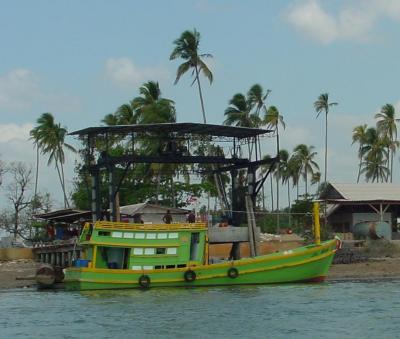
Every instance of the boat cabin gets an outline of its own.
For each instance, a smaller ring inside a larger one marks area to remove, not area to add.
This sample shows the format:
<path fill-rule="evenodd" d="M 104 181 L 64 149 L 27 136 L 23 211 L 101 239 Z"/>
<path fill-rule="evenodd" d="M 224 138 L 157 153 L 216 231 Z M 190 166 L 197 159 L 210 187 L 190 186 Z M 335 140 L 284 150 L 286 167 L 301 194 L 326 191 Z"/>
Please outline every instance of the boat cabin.
<path fill-rule="evenodd" d="M 84 255 L 83 266 L 95 268 L 110 269 L 149 270 L 181 268 L 205 264 L 207 256 L 207 227 L 205 223 L 144 224 L 123 223 L 103 221 L 85 224 L 79 243 L 84 247 Z"/>

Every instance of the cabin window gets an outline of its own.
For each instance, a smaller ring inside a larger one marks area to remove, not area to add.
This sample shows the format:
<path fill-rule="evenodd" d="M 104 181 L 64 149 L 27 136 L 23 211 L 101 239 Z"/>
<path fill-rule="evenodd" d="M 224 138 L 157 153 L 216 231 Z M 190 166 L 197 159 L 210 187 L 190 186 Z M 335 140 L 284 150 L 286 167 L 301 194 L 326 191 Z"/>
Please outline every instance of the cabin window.
<path fill-rule="evenodd" d="M 142 270 L 142 267 L 140 266 L 131 266 L 131 269 L 134 270 Z"/>
<path fill-rule="evenodd" d="M 136 233 L 135 236 L 136 239 L 145 239 L 145 233 Z"/>
<path fill-rule="evenodd" d="M 123 237 L 126 238 L 133 238 L 134 237 L 134 233 L 124 233 Z"/>
<path fill-rule="evenodd" d="M 177 253 L 177 248 L 175 247 L 171 247 L 173 248 L 167 248 L 166 250 L 166 254 L 172 255 L 176 255 Z"/>
<path fill-rule="evenodd" d="M 155 248 L 145 248 L 144 253 L 146 255 L 154 255 L 155 253 Z"/>
<path fill-rule="evenodd" d="M 158 239 L 167 239 L 168 234 L 166 233 L 159 233 L 157 236 Z"/>
<path fill-rule="evenodd" d="M 111 232 L 107 231 L 98 231 L 98 235 L 101 236 L 111 236 Z"/>
<path fill-rule="evenodd" d="M 153 270 L 154 266 L 143 266 L 143 270 Z"/>
<path fill-rule="evenodd" d="M 122 238 L 122 232 L 112 232 L 112 237 L 117 238 Z"/>
<path fill-rule="evenodd" d="M 171 269 L 175 268 L 175 265 L 166 265 L 166 269 Z"/>
<path fill-rule="evenodd" d="M 162 269 L 165 267 L 161 265 L 157 265 L 156 264 L 155 269 Z"/>
<path fill-rule="evenodd" d="M 136 255 L 143 255 L 143 250 L 145 249 L 141 248 L 134 248 L 133 250 L 133 254 Z"/>
<path fill-rule="evenodd" d="M 169 233 L 168 238 L 173 239 L 177 239 L 178 237 L 178 233 Z"/>
<path fill-rule="evenodd" d="M 146 237 L 148 239 L 156 239 L 156 233 L 148 233 Z"/>
<path fill-rule="evenodd" d="M 166 254 L 166 248 L 156 248 L 156 254 L 157 254 L 161 255 Z"/>
<path fill-rule="evenodd" d="M 182 268 L 186 267 L 186 264 L 179 264 L 178 263 L 177 268 Z"/>

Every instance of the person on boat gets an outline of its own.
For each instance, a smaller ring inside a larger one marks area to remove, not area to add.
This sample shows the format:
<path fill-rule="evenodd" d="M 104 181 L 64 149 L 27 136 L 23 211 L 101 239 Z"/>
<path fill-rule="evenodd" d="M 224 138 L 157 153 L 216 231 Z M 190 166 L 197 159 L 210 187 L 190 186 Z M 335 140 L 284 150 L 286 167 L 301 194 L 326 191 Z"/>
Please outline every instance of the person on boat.
<path fill-rule="evenodd" d="M 189 212 L 187 218 L 187 222 L 190 223 L 195 223 L 196 221 L 195 211 L 193 210 Z"/>
<path fill-rule="evenodd" d="M 162 220 L 165 222 L 163 223 L 170 224 L 172 223 L 172 216 L 170 212 L 170 210 L 167 210 L 166 214 L 164 215 Z"/>
<path fill-rule="evenodd" d="M 139 223 L 143 224 L 144 222 L 141 216 L 141 214 L 135 214 L 133 217 L 134 223 Z"/>

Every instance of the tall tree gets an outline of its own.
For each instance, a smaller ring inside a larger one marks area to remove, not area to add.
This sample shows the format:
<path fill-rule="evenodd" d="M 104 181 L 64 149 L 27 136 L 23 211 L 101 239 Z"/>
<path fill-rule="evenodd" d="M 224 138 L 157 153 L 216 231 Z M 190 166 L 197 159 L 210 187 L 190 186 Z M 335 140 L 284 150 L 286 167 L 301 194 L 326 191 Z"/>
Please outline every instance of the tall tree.
<path fill-rule="evenodd" d="M 42 154 L 48 155 L 48 166 L 54 161 L 57 171 L 63 193 L 65 207 L 69 207 L 68 199 L 66 194 L 64 169 L 65 157 L 64 148 L 76 153 L 75 148 L 65 142 L 65 137 L 67 134 L 67 129 L 59 124 L 55 122 L 53 115 L 50 113 L 43 113 L 37 120 L 37 126 L 31 130 L 31 135 L 37 145 L 40 149 Z"/>
<path fill-rule="evenodd" d="M 363 148 L 362 147 L 363 160 L 361 173 L 365 175 L 367 181 L 378 182 L 387 182 L 390 171 L 387 166 L 388 164 L 387 160 L 389 155 L 388 146 L 390 143 L 388 137 L 382 137 L 376 128 L 371 127 L 366 130 L 366 139 Z"/>
<path fill-rule="evenodd" d="M 254 84 L 249 90 L 247 94 L 247 99 L 250 107 L 255 110 L 255 113 L 259 116 L 262 110 L 266 111 L 266 103 L 265 105 L 266 100 L 271 92 L 269 89 L 264 93 L 262 86 L 258 84 Z"/>
<path fill-rule="evenodd" d="M 266 112 L 264 119 L 264 123 L 265 123 L 267 127 L 275 131 L 277 139 L 277 154 L 280 155 L 279 131 L 279 124 L 285 129 L 285 124 L 283 118 L 276 106 L 270 106 Z M 279 194 L 280 168 L 279 164 L 276 171 L 276 186 L 277 193 L 276 197 L 277 211 L 277 226 L 278 230 L 280 229 L 279 220 Z"/>
<path fill-rule="evenodd" d="M 317 113 L 317 119 L 321 113 L 324 112 L 325 114 L 325 157 L 324 166 L 325 166 L 324 171 L 324 181 L 326 184 L 327 180 L 327 167 L 328 139 L 328 115 L 329 111 L 332 106 L 338 105 L 338 103 L 334 102 L 329 103 L 329 97 L 328 93 L 322 93 L 314 103 L 314 106 Z"/>
<path fill-rule="evenodd" d="M 307 198 L 308 192 L 308 177 L 313 175 L 319 168 L 318 164 L 313 160 L 318 153 L 314 151 L 315 147 L 313 146 L 308 146 L 304 144 L 298 144 L 294 149 L 294 155 L 299 162 L 300 166 L 300 171 L 304 179 L 305 183 L 305 194 Z"/>
<path fill-rule="evenodd" d="M 393 180 L 393 162 L 394 154 L 397 148 L 397 123 L 400 119 L 396 119 L 396 114 L 394 106 L 390 104 L 385 104 L 381 109 L 381 111 L 374 116 L 377 120 L 377 128 L 379 133 L 384 137 L 389 138 L 390 142 L 388 146 L 390 153 L 390 182 L 394 181 Z"/>
<path fill-rule="evenodd" d="M 7 192 L 7 197 L 11 202 L 13 207 L 13 211 L 12 222 L 13 226 L 9 230 L 13 235 L 15 241 L 18 235 L 21 235 L 21 213 L 30 206 L 31 200 L 27 195 L 28 190 L 31 183 L 32 177 L 32 169 L 21 162 L 10 163 L 9 172 L 12 176 L 12 180 L 8 187 Z"/>
<path fill-rule="evenodd" d="M 293 153 L 289 159 L 288 164 L 289 173 L 290 177 L 292 180 L 293 187 L 297 188 L 296 189 L 296 200 L 300 199 L 299 198 L 299 184 L 301 173 L 301 162 L 299 158 Z"/>
<path fill-rule="evenodd" d="M 207 65 L 203 60 L 205 58 L 212 57 L 212 55 L 207 53 L 201 54 L 199 53 L 200 33 L 195 29 L 192 31 L 187 30 L 183 32 L 179 38 L 174 41 L 175 47 L 170 56 L 170 60 L 180 58 L 186 61 L 178 67 L 175 81 L 175 85 L 177 83 L 183 74 L 192 69 L 192 74 L 194 77 L 193 83 L 197 82 L 203 117 L 203 122 L 206 123 L 206 116 L 199 74 L 201 73 L 208 79 L 211 85 L 213 79 L 213 75 Z"/>
<path fill-rule="evenodd" d="M 279 153 L 279 174 L 282 181 L 282 184 L 287 184 L 287 192 L 288 206 L 289 220 L 288 224 L 290 228 L 291 225 L 291 207 L 290 186 L 290 180 L 292 175 L 290 165 L 290 156 L 288 151 L 284 149 L 282 149 Z"/>
<path fill-rule="evenodd" d="M 359 167 L 357 177 L 357 183 L 359 183 L 361 172 L 364 154 L 363 153 L 363 148 L 366 142 L 367 142 L 366 138 L 367 124 L 363 124 L 363 125 L 356 126 L 353 130 L 352 140 L 352 144 L 353 144 L 358 141 L 359 145 L 358 153 L 359 161 Z"/>
<path fill-rule="evenodd" d="M 226 118 L 223 124 L 234 126 L 255 128 L 260 126 L 262 121 L 258 114 L 250 112 L 252 108 L 248 99 L 241 93 L 237 93 L 229 100 L 229 105 L 226 109 L 224 114 Z M 247 140 L 248 148 L 249 158 L 251 158 L 252 152 L 250 139 Z"/>

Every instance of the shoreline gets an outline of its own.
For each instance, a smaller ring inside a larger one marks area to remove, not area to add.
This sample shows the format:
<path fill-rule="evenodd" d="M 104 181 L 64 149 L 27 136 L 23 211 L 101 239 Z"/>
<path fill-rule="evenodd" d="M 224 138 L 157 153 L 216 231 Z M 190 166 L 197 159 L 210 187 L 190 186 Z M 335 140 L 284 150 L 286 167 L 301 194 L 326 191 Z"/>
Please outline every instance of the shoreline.
<path fill-rule="evenodd" d="M 400 257 L 395 258 L 372 258 L 365 262 L 349 264 L 336 264 L 331 266 L 325 281 L 331 283 L 338 282 L 353 281 L 368 282 L 381 281 L 400 280 Z M 30 279 L 35 273 L 39 263 L 32 260 L 24 259 L 23 260 L 5 261 L 0 262 L 0 291 L 30 288 L 35 287 L 36 283 L 34 279 Z"/>

